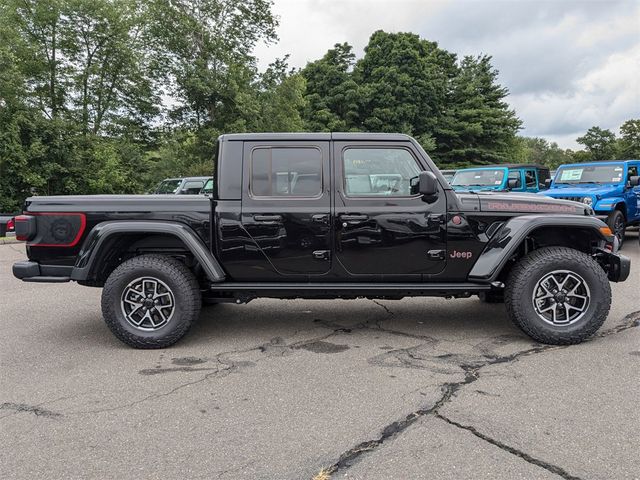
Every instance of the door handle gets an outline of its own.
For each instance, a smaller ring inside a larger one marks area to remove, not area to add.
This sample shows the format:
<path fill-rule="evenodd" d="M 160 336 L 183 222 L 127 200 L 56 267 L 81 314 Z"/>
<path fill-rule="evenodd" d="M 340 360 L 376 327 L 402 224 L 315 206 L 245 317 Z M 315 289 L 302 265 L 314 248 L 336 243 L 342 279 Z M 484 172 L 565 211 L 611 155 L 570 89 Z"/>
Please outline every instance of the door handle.
<path fill-rule="evenodd" d="M 259 222 L 273 222 L 273 223 L 282 221 L 282 216 L 280 215 L 254 215 L 253 217 L 254 221 Z"/>
<path fill-rule="evenodd" d="M 312 216 L 312 220 L 317 223 L 328 223 L 329 219 L 329 215 L 327 214 L 316 214 Z"/>
<path fill-rule="evenodd" d="M 369 218 L 368 215 L 360 214 L 343 214 L 345 215 L 340 215 L 340 220 L 347 222 L 353 223 L 357 223 L 365 221 Z"/>

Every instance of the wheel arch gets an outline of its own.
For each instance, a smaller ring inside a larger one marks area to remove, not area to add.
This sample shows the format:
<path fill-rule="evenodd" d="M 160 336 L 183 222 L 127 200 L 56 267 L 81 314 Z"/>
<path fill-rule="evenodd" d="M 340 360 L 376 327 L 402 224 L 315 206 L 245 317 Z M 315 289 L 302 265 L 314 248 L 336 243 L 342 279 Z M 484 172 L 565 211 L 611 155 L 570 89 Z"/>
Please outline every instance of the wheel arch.
<path fill-rule="evenodd" d="M 160 221 L 109 221 L 100 223 L 93 228 L 83 244 L 72 272 L 71 279 L 87 285 L 101 286 L 111 272 L 123 261 L 133 256 L 132 252 L 159 253 L 171 256 L 193 259 L 193 267 L 201 269 L 204 277 L 212 282 L 222 282 L 225 278 L 225 272 L 204 243 L 190 227 L 176 222 Z"/>
<path fill-rule="evenodd" d="M 596 247 L 610 241 L 600 229 L 607 226 L 603 222 L 594 217 L 587 217 L 564 215 L 550 216 L 526 215 L 511 219 L 507 222 L 496 232 L 488 243 L 469 273 L 469 280 L 491 282 L 504 279 L 517 259 L 536 249 L 554 246 L 563 246 L 591 254 Z"/>
<path fill-rule="evenodd" d="M 621 212 L 623 215 L 625 220 L 625 224 L 628 220 L 627 211 L 627 206 L 625 202 L 621 201 L 617 203 L 614 206 L 613 210 L 617 210 Z"/>

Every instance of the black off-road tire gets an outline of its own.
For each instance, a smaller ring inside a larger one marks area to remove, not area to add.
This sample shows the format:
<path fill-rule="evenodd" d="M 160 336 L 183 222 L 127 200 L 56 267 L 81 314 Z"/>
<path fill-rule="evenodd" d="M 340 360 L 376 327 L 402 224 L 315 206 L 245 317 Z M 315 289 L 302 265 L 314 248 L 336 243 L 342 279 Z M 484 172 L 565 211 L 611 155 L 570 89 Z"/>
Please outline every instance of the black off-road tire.
<path fill-rule="evenodd" d="M 116 337 L 129 346 L 142 349 L 156 349 L 170 346 L 182 338 L 199 316 L 201 305 L 201 296 L 198 283 L 192 272 L 181 261 L 162 255 L 143 255 L 129 259 L 117 267 L 107 279 L 102 294 L 102 311 L 105 322 Z M 130 283 L 142 277 L 155 279 L 164 283 L 170 290 L 174 300 L 173 314 L 167 323 L 156 330 L 144 331 L 134 327 L 125 317 L 121 303 L 124 291 Z"/>
<path fill-rule="evenodd" d="M 560 345 L 577 344 L 594 334 L 604 322 L 609 312 L 611 301 L 611 288 L 606 274 L 594 259 L 585 253 L 567 247 L 547 247 L 532 252 L 520 260 L 510 272 L 505 289 L 505 305 L 508 313 L 515 325 L 536 341 L 547 344 Z M 559 270 L 565 270 L 578 274 L 585 282 L 589 289 L 589 304 L 582 317 L 572 324 L 563 326 L 553 325 L 544 321 L 535 310 L 533 301 L 534 287 L 545 275 Z"/>
<path fill-rule="evenodd" d="M 607 216 L 607 224 L 616 237 L 618 237 L 619 244 L 620 248 L 624 242 L 625 238 L 626 228 L 626 221 L 623 213 L 619 210 L 614 210 Z"/>
<path fill-rule="evenodd" d="M 504 290 L 490 290 L 486 292 L 481 292 L 479 295 L 479 299 L 484 303 L 496 304 L 500 303 L 504 303 L 505 299 L 504 294 Z"/>

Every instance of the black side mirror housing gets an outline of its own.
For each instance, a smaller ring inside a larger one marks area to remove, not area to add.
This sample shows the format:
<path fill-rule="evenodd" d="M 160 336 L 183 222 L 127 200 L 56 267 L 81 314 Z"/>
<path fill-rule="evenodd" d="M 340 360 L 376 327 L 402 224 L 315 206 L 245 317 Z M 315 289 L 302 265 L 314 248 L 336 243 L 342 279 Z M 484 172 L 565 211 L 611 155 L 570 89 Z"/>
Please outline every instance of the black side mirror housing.
<path fill-rule="evenodd" d="M 640 185 L 640 176 L 631 176 L 629 179 L 629 186 L 632 187 L 632 188 Z"/>
<path fill-rule="evenodd" d="M 417 177 L 412 178 L 410 189 L 412 195 L 420 194 L 426 197 L 432 197 L 437 195 L 438 191 L 438 181 L 434 173 L 427 171 L 421 171 Z"/>
<path fill-rule="evenodd" d="M 544 184 L 547 189 L 550 188 L 552 181 L 552 179 L 548 178 L 546 180 L 545 178 Z"/>

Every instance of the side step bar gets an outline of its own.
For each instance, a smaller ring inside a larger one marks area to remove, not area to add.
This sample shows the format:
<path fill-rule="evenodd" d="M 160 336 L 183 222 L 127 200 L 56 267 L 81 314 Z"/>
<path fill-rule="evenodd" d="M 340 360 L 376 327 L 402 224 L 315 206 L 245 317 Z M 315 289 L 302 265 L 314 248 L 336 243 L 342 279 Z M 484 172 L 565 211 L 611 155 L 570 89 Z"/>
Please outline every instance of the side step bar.
<path fill-rule="evenodd" d="M 215 295 L 237 298 L 246 301 L 251 298 L 264 297 L 299 298 L 384 297 L 400 298 L 410 296 L 463 297 L 492 289 L 491 284 L 473 283 L 342 283 L 295 283 L 253 282 L 249 283 L 241 282 L 224 282 L 210 286 L 210 292 Z"/>

